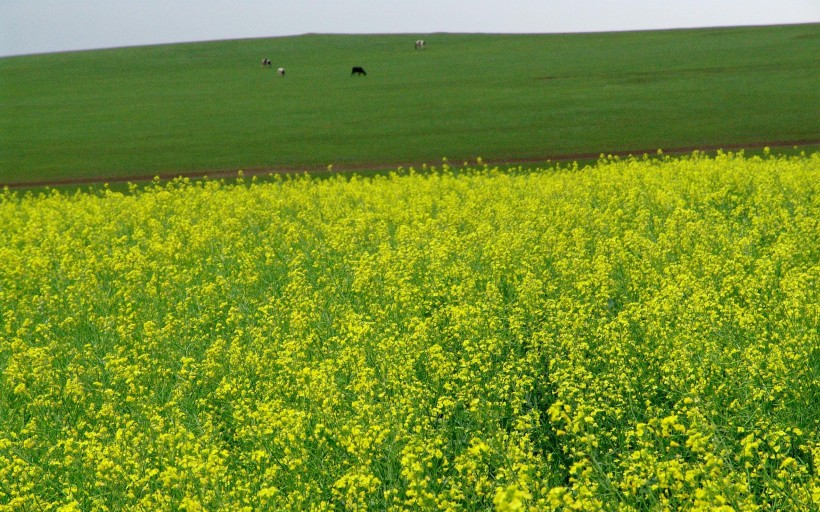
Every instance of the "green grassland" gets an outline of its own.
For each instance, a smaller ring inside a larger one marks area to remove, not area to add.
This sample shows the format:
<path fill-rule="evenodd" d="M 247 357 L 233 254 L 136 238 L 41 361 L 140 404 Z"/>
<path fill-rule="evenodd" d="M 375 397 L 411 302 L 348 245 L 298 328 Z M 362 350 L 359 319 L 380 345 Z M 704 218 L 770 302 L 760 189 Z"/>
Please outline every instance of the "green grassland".
<path fill-rule="evenodd" d="M 246 169 L 373 166 L 482 158 L 501 162 L 516 159 L 542 159 L 565 154 L 820 139 L 820 24 L 790 26 L 567 35 L 426 35 L 427 50 L 413 50 L 414 35 L 320 35 L 146 47 L 0 58 L 0 183 L 94 177 L 134 176 L 158 173 Z M 368 77 L 350 77 L 353 65 L 365 67 Z M 273 61 L 273 70 L 259 66 L 265 56 Z M 285 79 L 275 76 L 278 65 L 288 69 Z"/>

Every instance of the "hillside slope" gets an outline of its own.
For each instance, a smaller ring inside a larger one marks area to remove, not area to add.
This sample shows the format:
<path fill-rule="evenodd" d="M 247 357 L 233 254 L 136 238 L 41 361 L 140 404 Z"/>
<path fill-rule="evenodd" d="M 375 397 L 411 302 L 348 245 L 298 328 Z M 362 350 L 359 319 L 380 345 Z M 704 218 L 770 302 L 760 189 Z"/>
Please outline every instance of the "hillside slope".
<path fill-rule="evenodd" d="M 320 35 L 133 48 L 0 59 L 0 183 L 215 170 L 367 165 L 466 159 L 481 156 L 488 160 L 548 158 L 553 155 L 643 149 L 820 139 L 820 24 L 791 26 L 568 35 L 425 35 L 427 49 L 418 52 L 412 47 L 417 35 Z M 363 66 L 369 75 L 350 77 L 351 66 Z M 274 69 L 263 69 L 259 62 L 266 57 L 272 59 Z M 288 70 L 285 78 L 275 76 L 279 65 Z"/>

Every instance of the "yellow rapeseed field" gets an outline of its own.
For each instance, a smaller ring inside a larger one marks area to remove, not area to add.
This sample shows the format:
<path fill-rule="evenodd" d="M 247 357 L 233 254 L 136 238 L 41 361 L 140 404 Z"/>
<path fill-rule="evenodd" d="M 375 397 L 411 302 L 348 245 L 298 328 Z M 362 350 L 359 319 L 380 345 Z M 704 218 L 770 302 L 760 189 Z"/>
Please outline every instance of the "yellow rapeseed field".
<path fill-rule="evenodd" d="M 390 176 L 175 182 L 115 190 L 0 194 L 0 510 L 378 510 L 716 510 L 720 511 L 817 510 L 820 506 L 820 362 L 818 283 L 820 276 L 820 154 L 788 157 L 696 154 L 682 158 L 603 159 L 596 165 L 527 170 L 488 167 L 399 170 Z"/>

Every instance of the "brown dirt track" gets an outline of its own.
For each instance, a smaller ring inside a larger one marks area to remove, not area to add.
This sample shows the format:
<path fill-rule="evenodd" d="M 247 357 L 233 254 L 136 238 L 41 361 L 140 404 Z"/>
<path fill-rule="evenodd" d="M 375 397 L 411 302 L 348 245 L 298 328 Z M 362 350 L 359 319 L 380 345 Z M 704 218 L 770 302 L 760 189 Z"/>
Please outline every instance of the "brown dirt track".
<path fill-rule="evenodd" d="M 99 176 L 64 179 L 0 183 L 0 188 L 14 189 L 19 188 L 58 187 L 76 185 L 88 185 L 108 183 L 135 183 L 151 181 L 158 177 L 161 180 L 171 180 L 179 177 L 188 178 L 207 178 L 216 179 L 237 177 L 238 169 L 216 170 L 122 176 Z M 751 143 L 679 147 L 662 150 L 664 155 L 679 155 L 690 154 L 695 151 L 712 152 L 720 150 L 733 151 L 750 149 L 800 147 L 820 146 L 820 139 L 807 140 L 755 142 Z M 657 154 L 658 148 L 641 150 L 625 150 L 597 153 L 585 153 L 550 155 L 540 158 L 493 160 L 484 160 L 487 165 L 510 165 L 591 160 L 599 158 L 602 154 L 623 157 Z M 242 169 L 243 175 L 247 177 L 277 174 L 328 173 L 326 166 L 286 166 L 273 168 Z M 371 171 L 395 169 L 400 166 L 407 168 L 411 166 L 420 167 L 420 163 L 409 164 L 393 163 L 371 163 L 367 164 L 345 166 L 334 164 L 332 173 L 347 173 L 359 171 Z M 451 159 L 455 165 L 463 160 Z"/>

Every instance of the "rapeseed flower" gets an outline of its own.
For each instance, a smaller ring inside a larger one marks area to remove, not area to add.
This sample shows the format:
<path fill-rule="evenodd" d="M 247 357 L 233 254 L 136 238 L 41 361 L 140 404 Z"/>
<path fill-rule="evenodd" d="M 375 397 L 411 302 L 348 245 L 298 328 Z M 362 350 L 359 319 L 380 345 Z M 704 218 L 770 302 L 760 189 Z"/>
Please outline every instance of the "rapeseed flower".
<path fill-rule="evenodd" d="M 155 182 L 123 192 L 108 189 L 0 195 L 0 509 L 93 510 L 808 510 L 820 508 L 820 387 L 817 350 L 820 155 L 751 157 L 724 153 L 673 158 L 659 154 L 650 158 L 604 158 L 595 165 L 507 171 L 479 162 L 477 168 L 456 169 L 449 164 L 369 178 L 343 176 Z"/>

